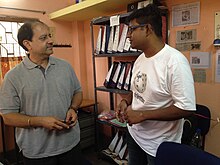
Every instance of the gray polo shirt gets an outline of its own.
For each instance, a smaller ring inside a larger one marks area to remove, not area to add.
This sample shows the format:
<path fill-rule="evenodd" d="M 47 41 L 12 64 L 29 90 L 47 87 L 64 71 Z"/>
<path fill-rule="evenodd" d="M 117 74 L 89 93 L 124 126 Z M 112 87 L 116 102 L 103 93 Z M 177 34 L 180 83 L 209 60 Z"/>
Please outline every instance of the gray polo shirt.
<path fill-rule="evenodd" d="M 27 56 L 23 61 L 7 73 L 2 84 L 0 92 L 0 112 L 4 114 L 12 112 L 19 112 L 23 114 L 34 116 L 53 116 L 64 120 L 69 106 L 70 106 L 73 94 L 82 90 L 80 84 L 71 65 L 63 60 L 53 57 L 49 57 L 49 63 L 46 69 L 42 70 L 39 66 L 30 61 Z M 20 128 L 16 128 L 16 140 L 20 149 L 27 158 L 39 158 L 61 154 L 73 148 L 80 140 L 80 133 L 79 124 L 78 124 L 69 130 L 57 131 L 50 131 L 44 128 L 32 128 L 28 129 Z"/>

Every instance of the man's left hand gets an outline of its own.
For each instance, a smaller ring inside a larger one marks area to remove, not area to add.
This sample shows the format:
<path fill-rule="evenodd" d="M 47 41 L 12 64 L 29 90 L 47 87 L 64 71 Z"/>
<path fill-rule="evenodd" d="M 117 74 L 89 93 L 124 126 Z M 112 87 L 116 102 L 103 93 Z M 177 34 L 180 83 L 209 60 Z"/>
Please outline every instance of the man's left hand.
<path fill-rule="evenodd" d="M 70 108 L 67 113 L 65 121 L 70 127 L 72 127 L 76 125 L 78 118 L 77 113 L 74 109 Z"/>
<path fill-rule="evenodd" d="M 129 125 L 135 124 L 139 123 L 143 121 L 143 117 L 142 119 L 143 114 L 142 111 L 140 111 L 132 110 L 132 109 L 130 105 L 127 109 L 125 116 L 125 119 Z"/>

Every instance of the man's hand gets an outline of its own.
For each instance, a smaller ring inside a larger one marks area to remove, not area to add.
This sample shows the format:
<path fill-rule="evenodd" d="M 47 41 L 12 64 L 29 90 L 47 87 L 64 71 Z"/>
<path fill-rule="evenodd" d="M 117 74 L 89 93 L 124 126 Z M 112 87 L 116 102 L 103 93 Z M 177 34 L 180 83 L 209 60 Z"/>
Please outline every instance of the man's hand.
<path fill-rule="evenodd" d="M 126 121 L 125 118 L 125 113 L 127 109 L 128 106 L 126 101 L 122 100 L 118 106 L 115 111 L 117 120 L 118 120 L 123 123 Z"/>
<path fill-rule="evenodd" d="M 143 121 L 143 115 L 142 111 L 140 111 L 132 110 L 131 106 L 128 106 L 127 110 L 125 114 L 125 119 L 130 126 L 133 124 L 135 124 L 139 123 Z"/>
<path fill-rule="evenodd" d="M 77 122 L 78 117 L 77 114 L 76 110 L 75 110 L 71 108 L 70 108 L 67 113 L 65 121 L 66 123 L 67 124 L 71 127 L 75 126 Z"/>
<path fill-rule="evenodd" d="M 38 119 L 41 118 L 40 120 L 42 127 L 46 128 L 50 130 L 58 130 L 69 129 L 70 127 L 69 125 L 63 122 L 64 121 L 54 117 L 37 117 Z M 36 117 L 35 119 L 33 118 L 32 118 L 31 123 L 37 122 L 36 121 Z"/>

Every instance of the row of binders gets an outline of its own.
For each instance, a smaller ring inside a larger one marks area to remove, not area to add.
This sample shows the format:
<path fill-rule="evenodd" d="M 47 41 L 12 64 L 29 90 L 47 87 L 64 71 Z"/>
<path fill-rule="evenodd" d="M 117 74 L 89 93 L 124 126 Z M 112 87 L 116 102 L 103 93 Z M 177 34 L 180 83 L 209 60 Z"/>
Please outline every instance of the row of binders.
<path fill-rule="evenodd" d="M 104 82 L 104 86 L 107 88 L 110 88 L 124 90 L 130 90 L 130 86 L 131 78 L 132 74 L 133 62 L 132 62 L 114 61 L 111 66 L 108 72 Z"/>
<path fill-rule="evenodd" d="M 107 149 L 103 150 L 102 149 L 102 153 L 106 156 L 107 156 L 113 160 L 114 160 L 115 163 L 119 165 L 127 165 L 128 163 L 128 159 L 129 155 L 128 154 L 126 141 L 124 136 L 119 133 L 119 131 L 118 131 L 113 139 L 109 145 Z"/>
<path fill-rule="evenodd" d="M 136 49 L 132 49 L 130 46 L 130 42 L 129 38 L 127 38 L 128 29 L 128 25 L 124 24 L 125 23 L 121 23 L 118 25 L 112 26 L 108 25 L 100 26 L 98 36 L 97 38 L 97 42 L 95 50 L 95 54 L 112 53 L 119 53 L 131 51 L 137 51 Z"/>

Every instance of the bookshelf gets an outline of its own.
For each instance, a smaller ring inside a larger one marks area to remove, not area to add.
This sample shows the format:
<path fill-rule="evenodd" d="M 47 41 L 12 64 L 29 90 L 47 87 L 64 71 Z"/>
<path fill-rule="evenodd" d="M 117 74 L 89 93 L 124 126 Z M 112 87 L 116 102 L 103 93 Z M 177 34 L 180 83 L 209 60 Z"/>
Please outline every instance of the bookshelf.
<path fill-rule="evenodd" d="M 98 29 L 103 26 L 110 25 L 110 15 L 109 17 L 103 16 L 105 17 L 100 17 L 92 19 L 90 23 L 91 35 L 92 51 L 94 82 L 95 107 L 97 126 L 96 132 L 97 138 L 97 150 L 99 154 L 100 157 L 108 160 L 109 159 L 108 155 L 103 154 L 103 149 L 108 148 L 110 148 L 108 146 L 112 143 L 111 140 L 112 140 L 114 135 L 116 135 L 119 131 L 120 137 L 120 138 L 125 136 L 125 127 L 120 126 L 118 125 L 110 122 L 111 120 L 107 121 L 99 120 L 98 117 L 98 112 L 101 112 L 101 109 L 99 109 L 98 104 L 101 100 L 98 100 L 98 95 L 102 92 L 106 92 L 109 99 L 109 106 L 111 110 L 114 110 L 115 105 L 115 101 L 114 96 L 118 94 L 120 94 L 125 95 L 130 93 L 130 91 L 129 90 L 113 88 L 107 88 L 104 84 L 105 79 L 103 79 L 103 84 L 101 85 L 97 83 L 97 79 L 99 75 L 98 73 L 97 75 L 97 69 L 98 61 L 101 59 L 106 59 L 107 63 L 107 68 L 106 73 L 108 72 L 115 60 L 116 61 L 126 60 L 126 61 L 130 60 L 134 61 L 141 53 L 142 52 L 134 51 L 126 51 L 120 52 L 116 51 L 111 53 L 107 53 L 107 49 L 106 51 L 97 53 L 96 48 L 97 42 L 95 43 L 96 38 L 97 40 L 97 35 L 94 35 L 94 31 Z M 101 131 L 101 126 L 104 126 L 110 128 L 112 137 L 110 139 L 104 135 Z M 126 19 L 130 13 L 126 13 L 124 14 L 120 14 L 119 17 L 120 23 L 124 23 Z"/>

